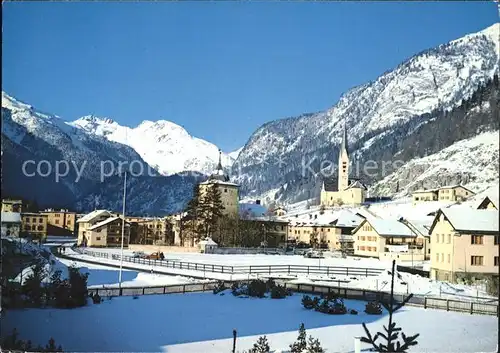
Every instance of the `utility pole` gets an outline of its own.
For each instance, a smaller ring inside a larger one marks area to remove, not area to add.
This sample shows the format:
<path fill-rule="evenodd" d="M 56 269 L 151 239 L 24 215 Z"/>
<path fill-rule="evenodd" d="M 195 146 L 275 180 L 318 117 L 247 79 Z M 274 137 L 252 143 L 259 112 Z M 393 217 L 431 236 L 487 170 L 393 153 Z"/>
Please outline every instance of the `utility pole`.
<path fill-rule="evenodd" d="M 127 174 L 125 170 L 124 178 L 123 197 L 122 222 L 122 230 L 121 245 L 120 258 L 119 279 L 119 287 L 121 290 L 122 275 L 123 255 L 124 242 L 125 222 L 125 218 L 126 198 L 126 186 Z"/>

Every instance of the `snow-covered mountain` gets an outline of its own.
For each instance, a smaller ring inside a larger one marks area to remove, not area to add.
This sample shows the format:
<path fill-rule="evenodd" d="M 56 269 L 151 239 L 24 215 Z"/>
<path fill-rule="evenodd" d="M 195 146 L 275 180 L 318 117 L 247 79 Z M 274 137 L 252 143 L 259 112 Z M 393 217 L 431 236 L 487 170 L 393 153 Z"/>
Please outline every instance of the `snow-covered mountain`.
<path fill-rule="evenodd" d="M 243 147 L 240 148 L 232 152 L 228 153 L 229 157 L 230 157 L 234 160 L 236 160 L 238 157 L 240 153 L 243 149 Z"/>
<path fill-rule="evenodd" d="M 204 140 L 192 136 L 182 127 L 174 123 L 165 120 L 153 121 L 145 120 L 136 127 L 132 128 L 120 125 L 111 119 L 92 116 L 83 117 L 68 124 L 86 131 L 90 134 L 104 137 L 108 140 L 130 146 L 150 165 L 163 175 L 170 175 L 185 171 L 195 171 L 205 174 L 210 174 L 217 166 L 219 155 L 217 146 Z M 222 166 L 229 168 L 232 164 L 233 158 L 227 154 L 222 153 Z"/>
<path fill-rule="evenodd" d="M 498 23 L 483 30 L 417 54 L 406 60 L 396 68 L 381 75 L 377 79 L 347 91 L 334 106 L 326 111 L 273 121 L 265 124 L 252 135 L 239 155 L 236 168 L 232 170 L 234 178 L 242 185 L 241 191 L 245 196 L 259 197 L 271 190 L 278 190 L 273 197 L 283 202 L 296 202 L 319 194 L 322 178 L 318 172 L 326 166 L 322 162 L 329 161 L 336 165 L 341 134 L 345 121 L 348 131 L 350 157 L 360 163 L 372 160 L 379 162 L 393 159 L 394 155 L 405 156 L 404 162 L 414 157 L 416 146 L 406 146 L 405 142 L 415 134 L 420 134 L 419 126 L 441 117 L 441 113 L 463 105 L 464 110 L 470 109 L 464 104 L 479 88 L 489 84 L 499 69 L 499 51 L 500 27 Z M 461 134 L 440 147 L 428 141 L 429 147 L 422 156 L 436 152 L 461 138 L 473 137 L 481 123 L 469 125 L 471 135 Z M 358 175 L 371 184 L 388 174 L 371 177 Z M 498 102 L 494 97 L 490 114 L 497 114 Z M 413 136 L 420 148 L 426 145 Z M 498 91 L 498 85 L 492 85 L 491 89 Z"/>
<path fill-rule="evenodd" d="M 128 170 L 133 175 L 128 180 L 129 195 L 127 201 L 131 211 L 137 214 L 163 215 L 166 213 L 179 211 L 190 198 L 194 184 L 200 180 L 201 176 L 187 174 L 181 175 L 161 176 L 148 165 L 135 150 L 128 146 L 111 141 L 100 135 L 88 133 L 82 129 L 73 126 L 57 116 L 41 112 L 29 105 L 19 101 L 2 92 L 2 195 L 36 201 L 41 207 L 65 207 L 76 208 L 81 211 L 87 211 L 99 206 L 118 211 L 121 206 L 122 180 L 119 167 L 123 166 L 121 172 Z M 60 173 L 56 177 L 57 167 Z"/>
<path fill-rule="evenodd" d="M 369 191 L 373 193 L 398 197 L 410 196 L 412 191 L 424 188 L 429 189 L 445 185 L 452 185 L 461 184 L 476 192 L 483 190 L 494 184 L 498 184 L 499 176 L 499 131 L 493 131 L 480 134 L 472 138 L 461 140 L 447 147 L 436 153 L 420 158 L 414 158 L 399 168 L 395 172 L 376 183 Z"/>

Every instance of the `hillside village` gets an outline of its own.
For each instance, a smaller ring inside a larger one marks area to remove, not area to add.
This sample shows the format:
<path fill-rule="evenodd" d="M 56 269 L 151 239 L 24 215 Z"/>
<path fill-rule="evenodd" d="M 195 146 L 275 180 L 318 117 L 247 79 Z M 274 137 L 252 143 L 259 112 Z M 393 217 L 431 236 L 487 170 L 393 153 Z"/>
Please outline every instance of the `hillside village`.
<path fill-rule="evenodd" d="M 37 212 L 23 212 L 23 202 L 19 200 L 2 200 L 2 235 L 27 238 L 43 242 L 48 235 L 76 237 L 78 247 L 122 247 L 138 250 L 164 252 L 253 253 L 277 251 L 283 253 L 297 249 L 315 249 L 349 256 L 375 258 L 384 261 L 395 260 L 412 266 L 428 261 L 426 267 L 432 279 L 457 282 L 472 278 L 480 281 L 487 279 L 498 282 L 499 260 L 497 250 L 499 236 L 498 215 L 498 185 L 477 193 L 460 185 L 444 185 L 434 189 L 416 190 L 410 199 L 382 201 L 367 198 L 366 187 L 361 180 L 348 178 L 350 162 L 345 129 L 339 155 L 338 177 L 324 180 L 319 205 L 308 205 L 305 209 L 288 211 L 286 206 L 273 205 L 266 207 L 258 200 L 252 203 L 239 203 L 238 184 L 233 183 L 223 170 L 220 153 L 217 169 L 203 182 L 198 185 L 193 197 L 184 212 L 157 218 L 129 216 L 98 209 L 84 215 L 66 210 L 47 209 Z M 213 244 L 206 249 L 206 243 Z"/>
<path fill-rule="evenodd" d="M 241 11 L 239 5 L 192 4 L 188 11 L 168 2 L 98 5 L 90 11 L 69 6 L 52 10 L 13 2 L 5 4 L 6 91 L 2 91 L 2 160 L 0 236 L 0 352 L 104 352 L 235 353 L 498 352 L 500 307 L 499 144 L 500 100 L 500 2 L 454 5 L 453 12 L 441 5 L 430 11 L 408 4 L 377 4 L 383 11 L 331 4 L 305 11 L 307 3 L 276 9 L 271 2 L 257 3 L 271 11 Z M 121 8 L 110 16 L 113 5 Z"/>

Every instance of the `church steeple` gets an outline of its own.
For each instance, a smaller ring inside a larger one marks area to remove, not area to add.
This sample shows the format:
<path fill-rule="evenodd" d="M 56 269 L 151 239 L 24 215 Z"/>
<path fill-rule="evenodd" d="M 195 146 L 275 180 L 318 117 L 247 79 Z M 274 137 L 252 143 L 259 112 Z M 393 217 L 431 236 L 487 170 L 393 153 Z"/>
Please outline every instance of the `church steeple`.
<path fill-rule="evenodd" d="M 341 145 L 340 154 L 344 153 L 347 154 L 348 154 L 348 147 L 347 134 L 346 121 L 344 121 L 343 137 Z"/>
<path fill-rule="evenodd" d="M 222 153 L 220 149 L 218 150 L 219 154 L 219 159 L 217 167 L 217 171 L 220 172 L 218 171 L 223 171 L 221 160 L 221 155 Z"/>
<path fill-rule="evenodd" d="M 341 144 L 339 153 L 338 166 L 338 190 L 341 191 L 347 189 L 349 182 L 348 178 L 349 174 L 349 161 L 347 141 L 347 134 L 346 121 L 344 121 L 344 125 L 343 136 Z"/>

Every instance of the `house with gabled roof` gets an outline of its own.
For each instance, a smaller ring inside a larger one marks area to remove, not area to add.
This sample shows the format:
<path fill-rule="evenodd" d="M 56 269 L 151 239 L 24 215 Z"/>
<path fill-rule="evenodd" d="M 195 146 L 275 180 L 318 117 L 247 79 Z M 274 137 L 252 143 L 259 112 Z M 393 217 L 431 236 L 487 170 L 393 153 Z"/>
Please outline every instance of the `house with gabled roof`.
<path fill-rule="evenodd" d="M 389 219 L 382 219 L 371 217 L 363 220 L 357 228 L 353 230 L 354 248 L 354 255 L 378 258 L 382 260 L 412 261 L 421 261 L 425 259 L 425 241 L 424 237 L 416 233 L 404 223 L 397 220 Z"/>
<path fill-rule="evenodd" d="M 491 276 L 498 276 L 499 256 L 498 258 L 499 233 L 498 210 L 492 209 L 474 209 L 464 205 L 440 209 L 437 213 L 429 231 L 432 245 L 431 250 L 431 278 L 454 282 L 460 281 L 465 277 L 472 277 L 479 279 Z"/>

